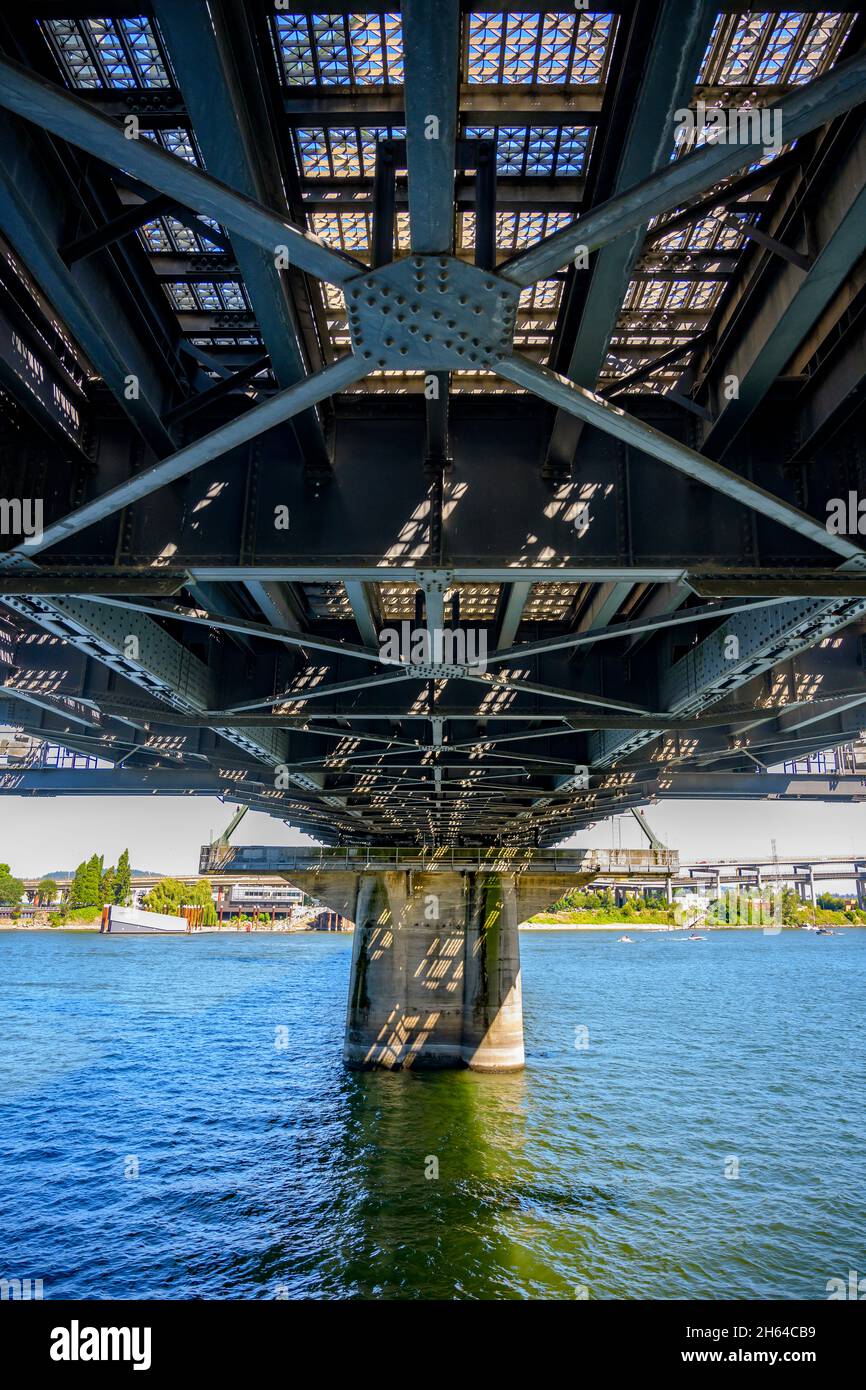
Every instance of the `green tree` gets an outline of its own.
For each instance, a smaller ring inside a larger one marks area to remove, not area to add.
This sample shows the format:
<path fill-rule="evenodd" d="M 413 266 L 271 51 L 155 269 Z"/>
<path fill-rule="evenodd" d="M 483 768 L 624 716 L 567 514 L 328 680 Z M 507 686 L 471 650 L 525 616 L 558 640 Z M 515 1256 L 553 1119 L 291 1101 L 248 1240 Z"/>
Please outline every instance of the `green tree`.
<path fill-rule="evenodd" d="M 142 901 L 146 910 L 174 915 L 181 915 L 182 906 L 202 906 L 204 909 L 202 922 L 204 926 L 214 926 L 218 920 L 213 902 L 211 886 L 208 880 L 201 880 L 192 885 L 186 884 L 172 878 L 166 878 L 159 881 L 144 897 Z"/>
<path fill-rule="evenodd" d="M 113 866 L 109 866 L 104 872 L 101 879 L 100 886 L 99 903 L 104 904 L 116 902 L 114 896 L 116 880 L 116 871 Z"/>
<path fill-rule="evenodd" d="M 101 906 L 101 885 L 103 873 L 103 857 L 95 854 L 87 861 L 86 878 L 86 887 L 87 901 L 84 906 Z"/>
<path fill-rule="evenodd" d="M 72 882 L 69 892 L 69 906 L 74 909 L 86 905 L 83 898 L 86 871 L 87 867 L 86 862 L 82 861 L 77 867 L 74 873 Z"/>
<path fill-rule="evenodd" d="M 0 864 L 0 905 L 13 907 L 19 904 L 24 891 L 24 886 L 22 880 L 12 877 L 9 864 Z"/>
<path fill-rule="evenodd" d="M 181 903 L 184 887 L 178 880 L 169 877 L 162 879 L 142 897 L 142 905 L 146 910 L 171 914 L 176 914 Z"/>
<path fill-rule="evenodd" d="M 101 857 L 94 854 L 89 860 L 79 865 L 75 872 L 70 893 L 70 904 L 71 908 L 95 907 L 101 905 L 100 890 L 103 870 Z"/>
<path fill-rule="evenodd" d="M 118 860 L 115 872 L 113 902 L 119 905 L 127 905 L 131 892 L 131 873 L 128 849 L 124 849 Z"/>
<path fill-rule="evenodd" d="M 820 895 L 817 899 L 817 906 L 826 910 L 838 912 L 842 912 L 846 910 L 846 903 L 842 898 L 828 893 Z"/>

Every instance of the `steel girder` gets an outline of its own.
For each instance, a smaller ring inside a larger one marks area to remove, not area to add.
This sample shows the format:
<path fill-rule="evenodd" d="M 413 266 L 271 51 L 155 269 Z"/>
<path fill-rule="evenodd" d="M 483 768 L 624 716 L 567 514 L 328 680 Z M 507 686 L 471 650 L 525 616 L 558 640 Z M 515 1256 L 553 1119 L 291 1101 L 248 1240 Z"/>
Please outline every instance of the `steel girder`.
<path fill-rule="evenodd" d="M 266 811 L 279 799 L 265 799 L 266 783 L 256 791 L 251 782 L 248 788 L 210 771 L 198 773 L 168 768 L 140 769 L 31 769 L 14 767 L 0 772 L 0 795 L 152 795 L 156 792 L 167 795 L 221 795 Z M 624 808 L 662 799 L 711 799 L 802 800 L 858 802 L 866 801 L 866 775 L 840 774 L 829 777 L 818 774 L 770 774 L 735 772 L 692 772 L 680 769 L 647 775 L 634 789 L 620 795 L 616 789 L 610 788 L 611 800 Z"/>
<path fill-rule="evenodd" d="M 236 23 L 229 36 L 226 11 L 231 9 L 231 0 L 208 4 L 208 0 L 155 0 L 155 15 L 173 56 L 173 63 L 200 149 L 210 173 L 249 198 L 278 207 L 279 166 L 271 134 L 263 119 L 253 123 L 249 107 L 250 93 L 257 87 L 254 46 L 244 27 Z M 308 370 L 285 277 L 277 268 L 273 246 L 269 249 L 248 243 L 236 232 L 236 255 L 279 387 L 288 388 L 306 376 Z M 297 418 L 294 426 L 310 463 L 323 464 L 328 456 L 323 433 L 314 410 Z M 268 178 L 263 171 L 266 164 L 272 169 Z"/>
<path fill-rule="evenodd" d="M 613 194 L 623 193 L 669 162 L 673 143 L 675 112 L 691 103 L 695 73 L 699 70 L 717 13 L 716 0 L 700 0 L 685 11 L 678 0 L 668 0 L 660 6 L 644 8 L 655 15 L 655 23 L 648 54 L 641 53 L 641 80 L 633 104 L 625 143 L 619 156 Z M 579 323 L 565 375 L 578 384 L 592 389 L 598 378 L 631 275 L 641 248 L 646 226 L 640 224 L 630 232 L 600 249 L 588 274 L 589 283 L 581 303 Z M 560 409 L 556 417 L 548 446 L 545 469 L 569 473 L 582 426 L 576 418 Z M 677 53 L 675 71 L 671 74 L 671 53 Z"/>
<path fill-rule="evenodd" d="M 735 615 L 660 675 L 660 706 L 676 715 L 697 715 L 756 675 L 772 669 L 778 662 L 807 651 L 826 637 L 858 621 L 866 611 L 866 600 L 832 601 L 814 599 Z M 599 734 L 593 744 L 593 765 L 606 766 L 635 754 L 654 737 L 645 730 L 621 735 Z"/>
<path fill-rule="evenodd" d="M 57 446 L 68 449 L 72 445 L 86 457 L 90 419 L 89 404 L 84 396 L 72 391 L 66 378 L 49 362 L 43 362 L 32 338 L 24 337 L 18 329 L 12 329 L 7 319 L 0 313 L 0 388 L 19 404 L 24 411 L 35 419 Z M 38 361 L 41 367 L 38 375 L 27 373 L 25 362 Z M 73 420 L 61 404 L 65 401 L 73 405 L 77 417 Z"/>
<path fill-rule="evenodd" d="M 501 273 L 520 287 L 555 273 L 574 260 L 576 243 L 594 250 L 643 225 L 661 213 L 675 208 L 750 164 L 755 148 L 709 143 L 678 159 L 581 218 L 577 242 L 574 228 L 568 228 L 545 239 L 500 266 Z M 793 142 L 862 102 L 866 57 L 861 55 L 836 66 L 832 71 L 772 106 L 782 124 L 786 143 Z"/>
<path fill-rule="evenodd" d="M 129 610 L 113 609 L 86 599 L 61 599 L 48 603 L 36 599 L 18 600 L 6 599 L 7 607 L 99 661 L 161 701 L 181 711 L 205 710 L 214 703 L 215 684 L 212 671 L 186 648 L 149 617 Z M 216 731 L 255 756 L 277 764 L 283 760 L 286 740 L 275 731 L 250 729 L 241 734 L 226 727 Z"/>
<path fill-rule="evenodd" d="M 549 490 L 528 462 L 544 421 L 522 401 L 507 399 L 507 414 L 474 419 L 461 408 L 453 420 L 453 467 L 445 482 L 444 559 L 438 567 L 430 556 L 427 531 L 427 487 L 417 463 L 425 444 L 421 419 L 392 422 L 387 451 L 378 450 L 374 401 L 368 419 L 339 419 L 332 479 L 316 498 L 309 496 L 299 465 L 285 466 L 285 441 L 275 434 L 264 439 L 255 457 L 246 448 L 216 460 L 184 489 L 167 487 L 115 520 L 74 537 L 45 556 L 42 569 L 70 593 L 79 577 L 83 583 L 123 575 L 143 582 L 157 574 L 166 581 L 275 583 L 281 581 L 413 582 L 420 585 L 438 569 L 449 582 L 677 582 L 687 573 L 697 591 L 709 597 L 731 594 L 802 594 L 804 584 L 856 585 L 857 576 L 832 569 L 834 556 L 755 512 L 752 526 L 738 504 L 628 446 L 593 431 L 584 442 L 580 479 Z M 854 434 L 820 455 L 809 484 L 810 508 L 819 516 L 829 499 L 866 484 Z M 762 486 L 774 482 L 788 501 L 797 500 L 797 473 L 776 479 L 770 463 L 778 451 L 778 430 L 749 431 L 750 444 L 739 456 L 744 472 Z M 687 438 L 683 424 L 643 398 L 640 413 Z M 102 450 L 102 461 L 116 479 L 127 477 L 132 457 Z M 281 503 L 291 510 L 292 528 L 279 538 L 273 528 L 274 508 Z M 254 487 L 258 506 L 244 517 L 244 495 Z M 63 504 L 46 494 L 46 515 Z M 172 554 L 161 554 L 166 536 L 173 540 Z M 207 526 L 190 524 L 207 512 Z M 587 525 L 576 526 L 583 507 Z"/>
<path fill-rule="evenodd" d="M 662 434 L 598 396 L 556 374 L 523 358 L 514 357 L 498 365 L 500 374 L 590 423 L 615 435 L 646 453 L 661 459 L 680 471 L 790 529 L 839 556 L 842 561 L 859 569 L 866 569 L 866 551 L 844 536 L 831 533 L 823 522 L 817 521 L 795 507 L 677 441 Z"/>
<path fill-rule="evenodd" d="M 173 383 L 167 363 L 156 365 L 148 345 L 143 341 L 138 326 L 132 322 L 117 287 L 87 258 L 68 268 L 58 250 L 64 234 L 63 208 L 43 160 L 38 156 L 30 132 L 21 132 L 4 112 L 0 116 L 0 230 L 35 277 L 91 363 L 158 457 L 173 451 L 175 441 L 161 419 L 172 402 Z M 128 399 L 127 382 L 130 375 L 139 382 L 135 399 Z"/>
<path fill-rule="evenodd" d="M 501 267 L 498 276 L 471 270 L 448 257 L 415 256 L 413 276 L 399 292 L 409 264 L 397 269 L 398 286 L 392 287 L 391 266 L 362 276 L 349 293 L 352 338 L 360 364 L 413 367 L 440 372 L 475 362 L 490 367 L 577 415 L 621 435 L 625 432 L 622 413 L 603 400 L 561 390 L 565 380 L 506 354 L 504 338 L 517 305 L 511 283 L 520 287 L 561 266 L 566 239 L 573 255 L 573 233 L 560 233 Z M 196 202 L 197 208 L 274 252 L 281 232 L 294 264 L 343 285 L 352 278 L 354 265 L 258 205 L 147 142 L 125 140 L 121 127 L 17 65 L 0 63 L 0 103 L 122 167 L 130 167 L 162 192 Z M 708 144 L 677 161 L 581 220 L 581 242 L 594 249 L 750 162 L 752 147 Z M 428 234 L 435 240 L 443 234 L 444 170 L 448 166 L 449 219 L 453 218 L 453 159 L 447 156 L 454 121 L 449 109 L 422 111 L 423 106 L 440 105 L 419 75 L 419 109 L 413 109 L 407 140 L 422 173 L 415 194 L 426 200 L 416 219 L 419 238 L 426 217 Z M 856 104 L 862 95 L 866 56 L 847 61 L 776 106 L 788 139 L 796 138 Z M 406 9 L 409 26 L 417 22 L 437 61 L 430 66 L 440 84 L 457 62 L 452 47 L 457 15 L 451 0 L 440 32 L 424 25 L 423 10 Z M 765 511 L 775 500 L 733 475 L 723 477 L 708 460 L 689 460 L 690 473 Z M 300 404 L 292 403 L 292 414 L 353 380 L 349 363 L 343 363 L 346 379 L 325 381 L 326 373 L 303 385 Z M 773 518 L 827 545 L 827 533 L 784 503 L 774 505 Z M 267 414 L 268 403 L 258 407 L 257 426 L 226 427 L 237 444 L 287 417 Z M 635 442 L 680 467 L 684 452 L 652 438 L 653 431 L 642 430 Z M 189 471 L 198 455 L 182 451 L 179 462 L 166 461 L 167 481 Z M 847 560 L 858 559 L 860 549 L 838 539 L 830 544 Z M 432 115 L 440 140 L 428 137 L 422 123 Z M 150 484 L 127 498 L 131 500 L 162 484 L 151 473 Z M 54 533 L 49 545 L 80 524 L 67 519 L 65 532 Z M 98 519 L 112 503 L 104 498 L 101 511 L 83 514 Z M 441 311 L 429 306 L 437 292 L 443 295 Z M 115 489 L 115 508 L 126 504 L 126 495 Z M 216 456 L 216 439 L 202 461 Z M 396 301 L 406 302 L 402 315 Z"/>
<path fill-rule="evenodd" d="M 295 415 L 358 380 L 364 373 L 354 356 L 348 355 L 322 371 L 281 392 L 158 463 L 153 464 L 132 478 L 46 527 L 40 539 L 5 554 L 0 562 L 6 567 L 30 558 L 126 507 L 255 437 L 264 431 L 292 419 Z"/>
<path fill-rule="evenodd" d="M 408 152 L 411 249 L 418 256 L 450 254 L 453 249 L 455 152 L 457 124 L 460 0 L 438 0 L 434 6 L 427 0 L 405 0 L 401 8 L 405 49 L 406 83 L 405 91 Z"/>
<path fill-rule="evenodd" d="M 474 361 L 524 385 L 532 365 L 508 357 L 508 317 L 533 254 L 533 267 L 563 255 L 566 241 L 553 238 L 485 281 L 449 256 L 418 255 L 407 265 L 408 284 L 386 273 L 368 273 L 348 258 L 336 256 L 265 209 L 152 147 L 133 169 L 158 190 L 193 201 L 195 208 L 270 251 L 277 235 L 289 245 L 294 264 L 348 288 L 356 357 L 304 384 L 290 402 L 278 397 L 275 412 L 261 406 L 225 426 L 152 469 L 48 528 L 45 549 L 206 461 L 212 460 L 363 374 L 363 361 L 388 369 L 399 366 L 441 372 Z M 570 387 L 566 398 L 544 373 L 529 387 L 568 410 L 588 417 L 622 441 L 655 456 L 765 514 L 810 542 L 830 549 L 846 563 L 862 564 L 862 551 L 849 542 L 833 537 L 806 513 L 611 407 Z M 749 151 L 704 147 L 581 221 L 581 235 L 598 247 L 749 161 Z M 117 129 L 68 96 L 8 65 L 3 70 L 1 101 L 99 155 L 131 167 L 129 143 L 119 146 Z M 787 138 L 794 138 L 855 103 L 864 70 L 863 62 L 855 59 L 781 103 Z M 414 206 L 425 206 L 428 230 L 444 213 L 442 179 L 426 170 Z M 436 768 L 418 769 L 419 776 L 403 785 L 418 787 L 424 777 L 434 788 L 431 801 L 419 800 L 418 816 L 433 814 L 441 831 L 448 811 L 436 809 L 444 787 Z M 493 827 L 505 793 L 490 784 L 497 770 L 483 769 L 492 799 L 483 802 L 486 834 Z M 835 626 L 862 610 L 850 605 L 824 606 L 814 620 Z M 427 595 L 444 594 L 447 577 L 433 564 Z M 446 158 L 449 220 L 453 214 L 453 161 Z M 327 802 L 324 776 L 309 777 L 310 790 Z M 410 110 L 409 145 L 419 141 L 418 112 Z M 329 798 L 338 816 L 356 815 L 342 799 Z M 604 795 L 621 799 L 631 794 L 611 782 Z M 448 74 L 448 43 L 435 71 Z M 449 5 L 445 31 L 457 16 Z M 267 571 L 254 566 L 259 581 L 267 581 Z M 446 786 L 461 805 L 464 794 Z M 567 822 L 552 820 L 551 833 Z M 407 7 L 410 28 L 414 5 Z"/>
<path fill-rule="evenodd" d="M 866 125 L 862 124 L 849 148 L 840 153 L 832 140 L 825 160 L 829 164 L 817 192 L 806 202 L 800 189 L 792 196 L 774 233 L 806 259 L 805 265 L 767 254 L 758 284 L 750 287 L 734 318 L 722 325 L 721 340 L 711 355 L 706 347 L 707 370 L 697 392 L 707 391 L 712 418 L 704 432 L 703 449 L 715 458 L 724 455 L 866 251 Z M 723 385 L 734 377 L 739 384 L 736 396 L 728 400 Z"/>
<path fill-rule="evenodd" d="M 7 58 L 0 63 L 0 105 L 87 151 L 115 168 L 129 171 L 144 182 L 204 216 L 209 216 L 247 241 L 274 255 L 277 247 L 287 245 L 290 263 L 334 284 L 343 284 L 365 266 L 344 254 L 329 249 L 319 238 L 313 237 L 249 197 L 166 152 L 149 140 L 127 140 L 121 124 L 93 110 L 87 103 Z"/>

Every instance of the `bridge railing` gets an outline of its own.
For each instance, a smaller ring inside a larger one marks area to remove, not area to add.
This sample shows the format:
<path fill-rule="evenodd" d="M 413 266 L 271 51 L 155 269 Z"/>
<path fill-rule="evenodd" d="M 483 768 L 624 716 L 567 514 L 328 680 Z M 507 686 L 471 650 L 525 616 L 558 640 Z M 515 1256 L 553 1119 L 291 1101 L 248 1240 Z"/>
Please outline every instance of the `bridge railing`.
<path fill-rule="evenodd" d="M 631 872 L 636 870 L 675 873 L 679 866 L 679 852 L 670 850 L 586 849 L 547 849 L 503 846 L 490 848 L 353 846 L 292 850 L 277 846 L 241 847 L 220 844 L 203 846 L 200 861 L 200 873 L 348 872 L 410 870 L 424 872 L 532 872 Z"/>

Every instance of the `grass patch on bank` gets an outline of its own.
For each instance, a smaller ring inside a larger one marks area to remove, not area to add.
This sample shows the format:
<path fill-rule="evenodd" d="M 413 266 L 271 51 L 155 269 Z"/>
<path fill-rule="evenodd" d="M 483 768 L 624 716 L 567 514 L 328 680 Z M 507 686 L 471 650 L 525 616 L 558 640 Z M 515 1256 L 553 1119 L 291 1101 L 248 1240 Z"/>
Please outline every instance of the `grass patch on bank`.
<path fill-rule="evenodd" d="M 550 925 L 599 925 L 631 923 L 635 925 L 675 925 L 675 909 L 656 897 L 632 896 L 618 907 L 614 894 L 608 891 L 596 892 L 575 889 L 569 891 L 548 910 L 529 919 L 529 924 Z"/>

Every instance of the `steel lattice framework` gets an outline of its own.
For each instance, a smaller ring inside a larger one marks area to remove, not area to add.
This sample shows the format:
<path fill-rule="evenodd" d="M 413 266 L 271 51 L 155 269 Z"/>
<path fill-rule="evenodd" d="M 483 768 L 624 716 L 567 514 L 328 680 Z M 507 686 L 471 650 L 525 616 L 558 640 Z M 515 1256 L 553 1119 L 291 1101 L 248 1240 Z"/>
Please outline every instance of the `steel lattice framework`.
<path fill-rule="evenodd" d="M 866 568 L 855 503 L 866 487 L 861 410 L 866 299 L 866 62 L 861 14 L 804 4 L 755 15 L 730 4 L 619 3 L 602 12 L 411 0 L 389 10 L 169 0 L 102 8 L 46 3 L 3 21 L 0 67 L 0 307 L 4 506 L 44 500 L 44 527 L 9 543 L 0 560 L 7 723 L 102 762 L 80 772 L 11 767 L 0 790 L 218 794 L 270 811 L 327 841 L 552 844 L 591 820 L 659 796 L 809 794 L 766 770 L 858 735 Z M 418 655 L 385 656 L 383 631 L 427 635 Z M 826 525 L 835 498 L 854 499 L 848 532 Z M 712 113 L 737 120 L 737 138 L 712 137 Z M 837 793 L 860 798 L 866 784 L 847 776 Z"/>

